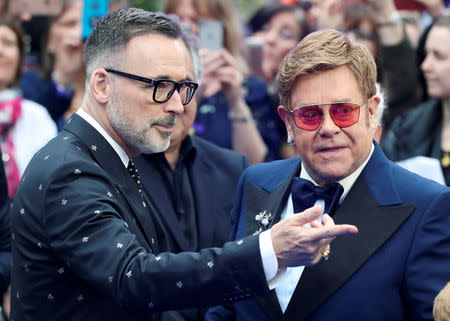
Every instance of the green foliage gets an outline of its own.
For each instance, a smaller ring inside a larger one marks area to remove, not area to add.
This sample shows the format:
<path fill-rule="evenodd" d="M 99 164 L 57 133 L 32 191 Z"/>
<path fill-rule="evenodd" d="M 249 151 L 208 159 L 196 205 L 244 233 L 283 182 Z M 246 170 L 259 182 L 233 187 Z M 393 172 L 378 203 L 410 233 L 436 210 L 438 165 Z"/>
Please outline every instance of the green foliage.
<path fill-rule="evenodd" d="M 133 6 L 135 7 L 144 9 L 150 11 L 162 11 L 164 3 L 164 0 L 134 0 L 133 2 Z"/>

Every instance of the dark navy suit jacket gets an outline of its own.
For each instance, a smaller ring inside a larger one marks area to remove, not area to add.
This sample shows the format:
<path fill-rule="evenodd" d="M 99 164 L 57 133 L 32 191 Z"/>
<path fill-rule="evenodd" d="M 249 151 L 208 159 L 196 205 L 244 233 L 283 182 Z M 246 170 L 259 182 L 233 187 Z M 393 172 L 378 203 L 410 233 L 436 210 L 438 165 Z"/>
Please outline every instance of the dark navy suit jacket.
<path fill-rule="evenodd" d="M 62 132 L 35 155 L 27 167 L 16 195 L 12 212 L 12 319 L 17 321 L 28 320 L 151 320 L 155 311 L 216 304 L 268 292 L 259 252 L 258 239 L 252 237 L 236 242 L 227 243 L 222 249 L 208 249 L 198 253 L 162 254 L 155 255 L 159 250 L 156 232 L 160 226 L 153 204 L 139 194 L 138 188 L 117 154 L 108 143 L 95 129 L 79 116 L 74 114 Z"/>
<path fill-rule="evenodd" d="M 337 237 L 331 244 L 331 255 L 328 261 L 322 261 L 313 267 L 306 267 L 283 315 L 274 291 L 270 297 L 254 299 L 212 309 L 208 313 L 208 320 L 253 320 L 266 321 L 291 320 L 326 321 L 433 320 L 432 309 L 434 298 L 450 279 L 450 189 L 406 171 L 387 159 L 376 143 L 375 150 L 369 161 L 333 217 L 336 224 L 348 223 L 358 226 L 359 232 L 356 236 Z M 248 167 L 244 173 L 237 190 L 238 198 L 233 212 L 234 224 L 234 238 L 238 239 L 259 229 L 259 225 L 254 216 L 265 210 L 273 214 L 271 225 L 277 221 L 289 195 L 292 178 L 299 173 L 301 161 L 297 158 Z"/>

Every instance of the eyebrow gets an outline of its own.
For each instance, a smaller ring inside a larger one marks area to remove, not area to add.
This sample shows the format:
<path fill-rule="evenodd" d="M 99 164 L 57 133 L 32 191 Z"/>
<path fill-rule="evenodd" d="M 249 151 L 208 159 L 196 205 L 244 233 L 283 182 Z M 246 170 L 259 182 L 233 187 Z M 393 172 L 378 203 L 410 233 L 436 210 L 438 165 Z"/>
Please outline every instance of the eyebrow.
<path fill-rule="evenodd" d="M 297 106 L 298 107 L 302 107 L 314 105 L 320 105 L 338 103 L 345 103 L 345 102 L 349 103 L 353 103 L 353 99 L 345 97 L 337 100 L 332 100 L 331 102 L 325 103 L 320 103 L 322 104 L 316 103 L 304 103 Z"/>
<path fill-rule="evenodd" d="M 168 75 L 158 75 L 160 76 L 150 77 L 150 79 L 160 80 L 163 79 L 167 79 L 172 80 L 172 77 Z"/>

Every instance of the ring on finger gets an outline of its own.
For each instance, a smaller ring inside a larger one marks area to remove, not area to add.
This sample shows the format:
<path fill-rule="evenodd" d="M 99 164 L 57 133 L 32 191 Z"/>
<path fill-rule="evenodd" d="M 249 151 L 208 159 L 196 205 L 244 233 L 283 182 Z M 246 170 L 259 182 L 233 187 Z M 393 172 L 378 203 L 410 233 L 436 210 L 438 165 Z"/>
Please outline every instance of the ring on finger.
<path fill-rule="evenodd" d="M 320 252 L 322 256 L 322 258 L 325 262 L 326 261 L 329 259 L 330 251 L 329 249 L 325 248 L 320 251 Z"/>

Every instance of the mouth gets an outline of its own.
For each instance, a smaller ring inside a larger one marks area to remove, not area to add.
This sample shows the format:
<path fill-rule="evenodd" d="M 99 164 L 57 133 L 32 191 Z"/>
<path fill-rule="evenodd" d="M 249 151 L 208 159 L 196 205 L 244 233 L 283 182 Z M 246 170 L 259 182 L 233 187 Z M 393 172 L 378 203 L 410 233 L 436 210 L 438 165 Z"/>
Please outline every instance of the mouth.
<path fill-rule="evenodd" d="M 320 154 L 326 155 L 330 155 L 337 154 L 344 150 L 346 148 L 343 146 L 331 146 L 329 147 L 322 147 L 317 149 L 316 152 Z"/>
<path fill-rule="evenodd" d="M 172 133 L 174 129 L 174 124 L 154 124 L 155 127 L 161 132 Z"/>

